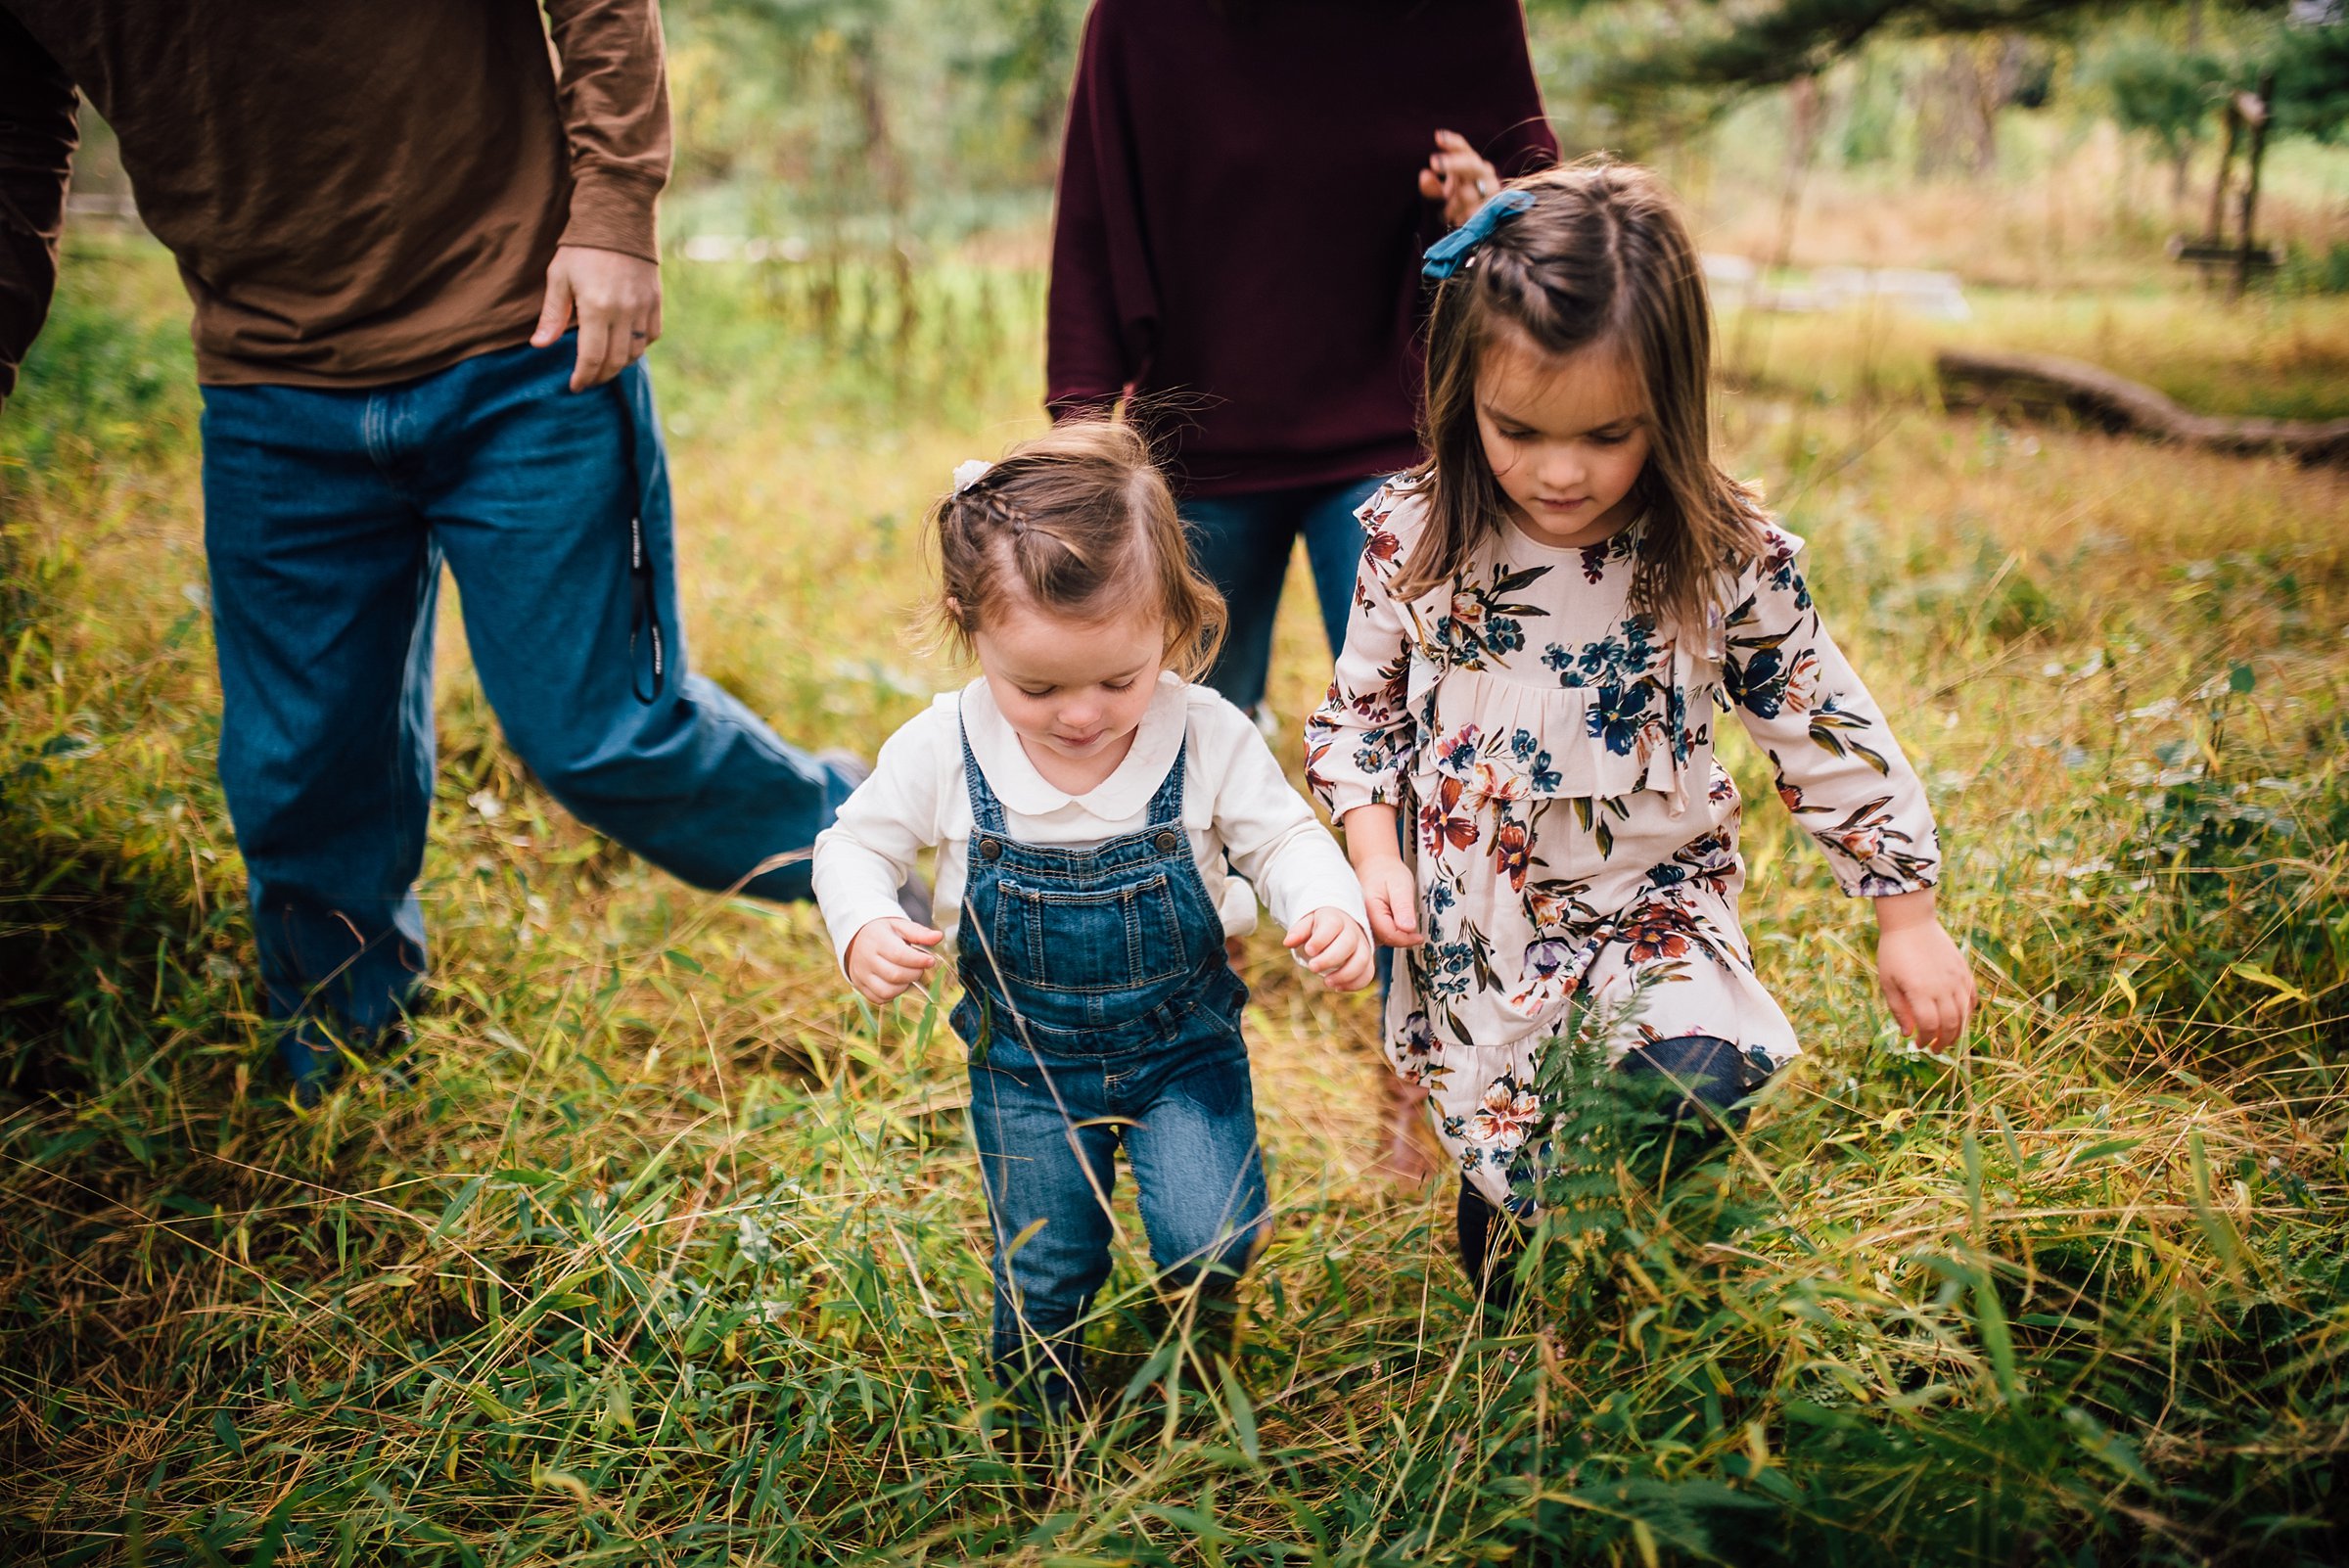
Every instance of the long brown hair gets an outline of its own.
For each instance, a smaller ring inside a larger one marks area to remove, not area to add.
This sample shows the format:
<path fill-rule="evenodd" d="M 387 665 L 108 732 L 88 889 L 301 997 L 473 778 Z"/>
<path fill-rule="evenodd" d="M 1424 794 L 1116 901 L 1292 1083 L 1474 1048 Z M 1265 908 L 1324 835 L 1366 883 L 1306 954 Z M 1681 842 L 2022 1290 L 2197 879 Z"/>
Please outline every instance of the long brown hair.
<path fill-rule="evenodd" d="M 1083 622 L 1105 619 L 1154 597 L 1167 622 L 1166 666 L 1192 680 L 1213 665 L 1227 619 L 1221 596 L 1192 562 L 1174 497 L 1142 436 L 1128 424 L 1073 419 L 1012 448 L 982 477 L 942 498 L 929 515 L 941 561 L 942 593 L 935 613 L 942 630 L 967 657 L 988 615 L 1015 593 L 1049 611 Z"/>
<path fill-rule="evenodd" d="M 1483 354 L 1497 335 L 1514 330 L 1543 351 L 1560 356 L 1605 343 L 1623 351 L 1642 386 L 1652 446 L 1632 497 L 1647 520 L 1633 582 L 1634 607 L 1672 626 L 1700 625 L 1725 595 L 1729 576 L 1762 549 L 1761 515 L 1754 493 L 1718 468 L 1711 453 L 1711 319 L 1699 256 L 1674 203 L 1653 173 L 1635 165 L 1590 159 L 1509 182 L 1533 198 L 1531 208 L 1499 223 L 1439 290 L 1430 322 L 1421 438 L 1429 458 L 1415 473 L 1428 489 L 1430 520 L 1395 587 L 1398 598 L 1417 597 L 1451 577 L 1486 535 L 1504 526 L 1507 500 L 1484 453 L 1476 416 L 1477 380 Z"/>

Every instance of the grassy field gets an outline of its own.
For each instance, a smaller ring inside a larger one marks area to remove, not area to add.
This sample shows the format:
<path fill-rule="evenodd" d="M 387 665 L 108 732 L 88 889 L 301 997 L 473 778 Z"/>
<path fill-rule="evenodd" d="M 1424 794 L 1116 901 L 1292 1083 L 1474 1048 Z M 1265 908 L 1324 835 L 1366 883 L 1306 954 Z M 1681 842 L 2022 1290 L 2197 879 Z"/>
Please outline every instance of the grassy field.
<path fill-rule="evenodd" d="M 2330 1563 L 2349 1551 L 2349 478 L 1940 414 L 1912 376 L 1929 335 L 1845 317 L 1771 323 L 1759 376 L 1727 407 L 1730 453 L 1803 535 L 1817 595 L 1931 781 L 1951 853 L 1946 908 L 1986 985 L 1979 1032 L 1948 1058 L 1903 1048 L 1873 994 L 1866 914 L 1841 899 L 1745 751 L 1750 933 L 1810 1050 L 1724 1159 L 1658 1188 L 1603 1134 L 1573 1157 L 1577 1203 L 1511 1321 L 1479 1321 L 1449 1253 L 1450 1187 L 1400 1193 L 1377 1179 L 1379 1084 L 1368 1002 L 1316 992 L 1261 937 L 1244 965 L 1280 1230 L 1252 1288 L 1238 1375 L 1182 1382 L 1132 1324 L 1146 1276 L 1131 1210 L 1098 1338 L 1126 1356 L 1128 1396 L 1035 1465 L 1017 1465 L 982 1385 L 987 1287 L 956 1045 L 931 1007 L 867 1014 L 844 991 L 811 912 L 699 896 L 645 869 L 562 815 L 505 754 L 454 637 L 443 648 L 440 791 L 425 883 L 438 965 L 412 1089 L 352 1088 L 304 1117 L 267 1075 L 234 850 L 219 799 L 184 308 L 164 260 L 144 244 L 83 242 L 23 392 L 0 423 L 0 1553 L 11 1561 L 243 1564 L 1805 1562 Z M 657 371 L 673 445 L 693 655 L 797 740 L 869 748 L 953 674 L 897 633 L 924 590 L 915 519 L 953 466 L 1035 426 L 1038 285 L 1032 272 L 935 266 L 905 328 L 888 277 L 821 283 L 676 266 Z M 2028 342 L 2267 412 L 2339 401 L 2349 308 L 2015 293 L 1996 317 Z M 1293 719 L 1324 678 L 1302 598 L 1284 622 L 1273 700 Z"/>

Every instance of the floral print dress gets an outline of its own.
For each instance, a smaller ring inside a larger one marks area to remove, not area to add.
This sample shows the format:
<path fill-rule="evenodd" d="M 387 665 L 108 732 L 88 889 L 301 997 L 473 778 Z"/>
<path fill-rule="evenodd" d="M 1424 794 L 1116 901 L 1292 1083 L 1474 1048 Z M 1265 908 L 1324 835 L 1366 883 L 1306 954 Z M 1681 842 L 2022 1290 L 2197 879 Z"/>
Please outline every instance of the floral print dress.
<path fill-rule="evenodd" d="M 1306 726 L 1308 782 L 1336 816 L 1370 803 L 1397 806 L 1410 824 L 1425 945 L 1402 952 L 1386 1010 L 1387 1052 L 1399 1074 L 1429 1088 L 1445 1143 L 1487 1198 L 1509 1205 L 1527 1175 L 1517 1159 L 1542 1111 L 1532 1087 L 1541 1051 L 1564 1032 L 1578 997 L 1609 1028 L 1608 1052 L 1618 1057 L 1643 1040 L 1706 1034 L 1781 1063 L 1799 1050 L 1791 1025 L 1756 977 L 1736 907 L 1745 873 L 1736 844 L 1740 795 L 1713 754 L 1716 715 L 1732 711 L 1772 760 L 1781 799 L 1819 843 L 1846 892 L 1875 898 L 1933 886 L 1940 870 L 1936 829 L 1922 788 L 1865 687 L 1823 630 L 1796 562 L 1801 540 L 1770 526 L 1765 556 L 1741 571 L 1723 617 L 1700 636 L 1670 638 L 1629 605 L 1642 525 L 1588 549 L 1542 546 L 1512 527 L 1497 530 L 1449 583 L 1405 603 L 1389 593 L 1426 517 L 1423 491 L 1399 479 L 1360 510 L 1367 537 L 1348 638 L 1327 699 Z"/>

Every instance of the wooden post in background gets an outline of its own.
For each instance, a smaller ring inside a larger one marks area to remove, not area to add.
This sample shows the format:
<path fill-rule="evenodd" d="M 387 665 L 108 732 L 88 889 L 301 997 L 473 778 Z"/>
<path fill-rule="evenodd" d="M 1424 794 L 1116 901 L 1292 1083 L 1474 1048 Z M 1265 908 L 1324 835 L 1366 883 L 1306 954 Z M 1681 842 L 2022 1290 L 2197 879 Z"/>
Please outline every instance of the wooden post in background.
<path fill-rule="evenodd" d="M 2247 288 L 2253 262 L 2255 214 L 2260 183 L 2260 171 L 2267 132 L 2273 116 L 2276 72 L 2271 69 L 2261 75 L 2257 97 L 2241 105 L 2240 114 L 2251 125 L 2246 183 L 2241 201 L 2239 224 L 2239 249 L 2230 298 L 2238 300 Z M 2237 95 L 2238 104 L 2245 95 Z"/>
<path fill-rule="evenodd" d="M 2240 130 L 2240 121 L 2234 99 L 2230 97 L 2225 104 L 2223 116 L 2225 132 L 2220 159 L 2215 172 L 2204 241 L 2213 246 L 2222 244 L 2226 195 Z"/>

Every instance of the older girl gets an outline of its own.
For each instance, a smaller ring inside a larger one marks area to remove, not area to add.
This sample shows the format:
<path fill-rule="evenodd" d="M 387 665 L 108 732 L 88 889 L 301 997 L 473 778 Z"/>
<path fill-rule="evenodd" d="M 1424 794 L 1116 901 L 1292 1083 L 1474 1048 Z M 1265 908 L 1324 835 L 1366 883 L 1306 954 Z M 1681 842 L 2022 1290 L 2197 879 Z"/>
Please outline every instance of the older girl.
<path fill-rule="evenodd" d="M 1737 914 L 1739 794 L 1713 753 L 1716 716 L 1732 712 L 1772 760 L 1781 799 L 1819 843 L 1844 890 L 1875 902 L 1880 982 L 1901 1027 L 1935 1046 L 1957 1039 L 1975 1000 L 1966 963 L 1936 918 L 1937 833 L 1923 791 L 1869 694 L 1822 627 L 1797 560 L 1801 541 L 1770 521 L 1711 457 L 1709 315 L 1698 259 L 1681 218 L 1652 175 L 1633 166 L 1590 162 L 1515 182 L 1429 254 L 1427 272 L 1442 281 L 1431 324 L 1425 464 L 1377 494 L 1360 513 L 1368 534 L 1345 654 L 1307 737 L 1310 779 L 1343 824 L 1378 940 L 1408 949 L 1387 1006 L 1388 1052 L 1399 1073 L 1431 1087 L 1442 1136 L 1461 1168 L 1460 1245 L 1480 1281 L 1497 1212 L 1531 1212 L 1528 1138 L 1543 1112 L 1532 1084 L 1578 998 L 1622 1021 L 1609 1049 L 1628 1071 L 1669 1074 L 1695 1106 L 1727 1109 L 1798 1050 L 1792 1026 L 1757 977 Z M 1409 813 L 1416 870 L 1398 854 L 1398 814 Z"/>

